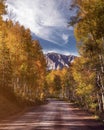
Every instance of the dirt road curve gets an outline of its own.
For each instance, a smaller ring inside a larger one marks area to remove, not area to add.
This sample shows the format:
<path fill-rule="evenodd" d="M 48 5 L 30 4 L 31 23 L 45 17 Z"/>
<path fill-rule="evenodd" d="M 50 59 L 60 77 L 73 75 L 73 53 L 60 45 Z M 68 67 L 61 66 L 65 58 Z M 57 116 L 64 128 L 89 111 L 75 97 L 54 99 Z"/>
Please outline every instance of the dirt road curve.
<path fill-rule="evenodd" d="M 48 104 L 32 108 L 31 110 L 20 117 L 19 117 L 13 121 L 8 120 L 4 120 L 1 124 L 0 122 L 0 130 L 104 130 L 104 126 L 100 123 L 94 120 L 93 119 L 93 118 L 77 108 L 73 107 L 72 104 L 64 102 L 64 101 L 53 100 L 51 99 Z"/>

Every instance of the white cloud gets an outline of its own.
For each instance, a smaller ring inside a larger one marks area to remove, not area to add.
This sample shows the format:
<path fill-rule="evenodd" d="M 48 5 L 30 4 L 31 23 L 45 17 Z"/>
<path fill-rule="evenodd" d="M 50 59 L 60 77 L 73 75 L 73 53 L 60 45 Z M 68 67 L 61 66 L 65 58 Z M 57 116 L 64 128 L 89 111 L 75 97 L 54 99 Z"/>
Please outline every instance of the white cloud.
<path fill-rule="evenodd" d="M 69 35 L 67 34 L 65 34 L 63 33 L 62 37 L 66 44 L 68 41 Z"/>
<path fill-rule="evenodd" d="M 63 51 L 61 51 L 57 49 L 48 50 L 47 49 L 43 50 L 44 55 L 45 54 L 54 52 L 57 53 L 66 55 L 70 55 L 79 56 L 79 54 L 75 52 Z"/>
<path fill-rule="evenodd" d="M 68 39 L 68 34 L 69 36 L 67 29 L 67 23 L 69 19 L 72 14 L 73 13 L 69 11 L 69 7 L 71 0 L 7 0 L 8 8 L 13 10 L 16 15 L 16 20 L 20 22 L 20 24 L 22 24 L 26 27 L 31 29 L 32 33 L 33 32 L 38 36 L 46 40 L 48 40 L 58 44 L 60 44 L 60 40 L 62 44 L 66 43 Z M 63 34 L 64 32 L 64 31 L 66 32 L 67 30 L 67 34 Z M 62 30 L 63 32 L 61 32 Z"/>

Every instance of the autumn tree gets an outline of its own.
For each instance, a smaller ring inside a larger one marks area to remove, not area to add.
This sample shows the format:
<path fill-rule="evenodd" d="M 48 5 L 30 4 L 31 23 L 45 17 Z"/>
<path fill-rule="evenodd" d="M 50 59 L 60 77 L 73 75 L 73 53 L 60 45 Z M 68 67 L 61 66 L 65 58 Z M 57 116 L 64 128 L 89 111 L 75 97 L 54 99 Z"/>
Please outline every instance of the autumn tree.
<path fill-rule="evenodd" d="M 11 78 L 12 76 L 12 72 L 11 63 L 9 50 L 6 44 L 5 38 L 5 34 L 0 34 L 0 38 L 1 36 L 0 41 L 0 76 L 1 74 L 0 79 L 0 87 L 3 87 L 1 88 L 5 87 L 9 87 L 10 89 L 12 80 Z"/>
<path fill-rule="evenodd" d="M 78 13 L 76 17 L 76 21 L 74 21 L 75 29 L 75 33 L 78 44 L 79 50 L 80 55 L 87 61 L 88 71 L 96 73 L 95 79 L 96 83 L 95 85 L 96 91 L 96 96 L 98 100 L 99 110 L 101 112 L 103 112 L 104 108 L 104 61 L 104 39 L 104 12 L 103 14 L 104 6 L 104 1 L 102 0 L 85 0 L 87 1 L 81 0 L 75 0 L 74 6 L 78 8 Z M 73 23 L 73 21 L 70 22 Z M 90 82 L 90 79 L 89 80 Z"/>
<path fill-rule="evenodd" d="M 63 99 L 67 98 L 68 100 L 70 93 L 69 91 L 70 87 L 70 78 L 69 80 L 70 72 L 68 69 L 68 68 L 64 68 L 60 70 L 52 70 L 49 72 L 48 73 L 46 78 L 48 89 L 50 95 L 53 96 L 58 97 Z"/>
<path fill-rule="evenodd" d="M 6 25 L 7 25 L 7 45 L 10 50 L 11 59 L 12 63 L 13 73 L 13 82 L 14 90 L 19 96 L 21 95 L 22 97 L 32 101 L 39 99 L 43 99 L 44 95 L 44 93 L 43 93 L 45 77 L 46 65 L 43 53 L 38 41 L 33 41 L 31 35 L 30 30 L 28 29 L 26 29 L 18 23 L 13 24 L 11 21 L 7 21 Z"/>
<path fill-rule="evenodd" d="M 6 12 L 5 8 L 6 8 L 5 4 L 5 0 L 0 0 L 0 26 L 1 28 L 2 20 L 2 15 L 6 14 Z"/>

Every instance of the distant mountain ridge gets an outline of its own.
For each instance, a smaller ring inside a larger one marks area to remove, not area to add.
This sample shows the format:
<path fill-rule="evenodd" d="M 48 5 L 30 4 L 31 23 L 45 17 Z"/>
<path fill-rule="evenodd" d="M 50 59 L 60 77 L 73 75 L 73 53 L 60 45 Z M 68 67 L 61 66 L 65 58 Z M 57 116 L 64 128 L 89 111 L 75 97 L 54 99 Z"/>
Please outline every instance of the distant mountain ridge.
<path fill-rule="evenodd" d="M 45 54 L 46 61 L 47 65 L 47 70 L 55 70 L 62 69 L 64 67 L 69 67 L 70 63 L 74 61 L 72 60 L 74 60 L 76 56 L 72 55 L 65 55 L 52 52 L 53 53 L 49 53 Z"/>

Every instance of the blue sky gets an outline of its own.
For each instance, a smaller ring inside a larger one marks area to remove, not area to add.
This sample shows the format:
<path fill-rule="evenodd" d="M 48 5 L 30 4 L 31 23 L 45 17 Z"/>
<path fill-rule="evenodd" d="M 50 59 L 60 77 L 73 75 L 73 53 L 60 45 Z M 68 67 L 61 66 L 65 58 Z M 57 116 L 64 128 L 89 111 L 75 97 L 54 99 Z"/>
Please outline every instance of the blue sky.
<path fill-rule="evenodd" d="M 21 22 L 19 23 L 23 25 L 27 28 L 30 28 L 31 32 L 32 30 L 33 37 L 39 40 L 44 52 L 52 52 L 52 51 L 60 53 L 69 54 L 77 54 L 76 43 L 73 32 L 73 28 L 72 27 L 68 28 L 67 25 L 67 24 L 69 21 L 71 16 L 75 15 L 75 12 L 77 11 L 73 10 L 74 11 L 69 10 L 71 2 L 71 0 L 7 0 L 8 8 L 8 10 L 13 10 L 14 13 L 16 17 L 15 16 L 15 20 Z"/>

